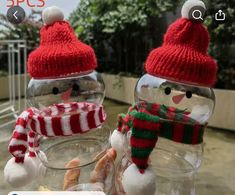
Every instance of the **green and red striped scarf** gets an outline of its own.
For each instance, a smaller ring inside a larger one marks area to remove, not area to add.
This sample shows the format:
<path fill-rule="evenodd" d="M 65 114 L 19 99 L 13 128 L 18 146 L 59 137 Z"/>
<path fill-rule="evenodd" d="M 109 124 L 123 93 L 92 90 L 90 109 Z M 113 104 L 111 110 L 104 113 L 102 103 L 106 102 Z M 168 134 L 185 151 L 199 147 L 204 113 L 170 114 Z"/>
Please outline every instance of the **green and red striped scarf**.
<path fill-rule="evenodd" d="M 158 136 L 166 138 L 179 143 L 196 145 L 203 142 L 203 136 L 204 130 L 206 125 L 202 125 L 193 119 L 188 116 L 189 113 L 172 107 L 168 107 L 164 105 L 146 103 L 142 102 L 130 107 L 127 114 L 120 114 L 118 118 L 118 131 L 123 133 L 127 132 L 131 130 L 131 149 L 132 161 L 136 164 L 142 174 L 148 166 L 148 159 L 157 142 Z"/>

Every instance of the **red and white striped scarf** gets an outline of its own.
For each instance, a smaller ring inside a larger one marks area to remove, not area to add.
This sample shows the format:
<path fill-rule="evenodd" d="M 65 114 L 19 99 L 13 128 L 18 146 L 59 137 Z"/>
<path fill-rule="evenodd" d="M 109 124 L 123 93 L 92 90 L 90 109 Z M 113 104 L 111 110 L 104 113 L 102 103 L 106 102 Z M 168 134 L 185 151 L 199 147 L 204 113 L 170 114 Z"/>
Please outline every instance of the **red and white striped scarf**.
<path fill-rule="evenodd" d="M 85 133 L 102 125 L 106 118 L 106 114 L 105 113 L 102 105 L 97 105 L 93 103 L 81 102 L 74 102 L 70 103 L 63 103 L 54 105 L 42 110 L 39 110 L 35 108 L 30 108 L 25 111 L 21 113 L 16 122 L 14 130 L 8 147 L 9 151 L 15 158 L 15 163 L 23 163 L 25 154 L 28 149 L 30 157 L 34 157 L 39 149 L 39 142 L 37 134 L 42 135 L 47 137 L 64 136 L 70 136 Z"/>

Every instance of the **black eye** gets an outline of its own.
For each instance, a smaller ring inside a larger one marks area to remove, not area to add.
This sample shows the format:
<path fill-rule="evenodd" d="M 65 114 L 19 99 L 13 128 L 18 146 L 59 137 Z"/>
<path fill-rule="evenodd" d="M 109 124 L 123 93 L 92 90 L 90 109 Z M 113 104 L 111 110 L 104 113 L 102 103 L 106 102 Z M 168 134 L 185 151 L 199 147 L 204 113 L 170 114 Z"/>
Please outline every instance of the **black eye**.
<path fill-rule="evenodd" d="M 53 87 L 52 92 L 55 96 L 56 95 L 59 93 L 59 89 L 57 87 Z"/>
<path fill-rule="evenodd" d="M 74 84 L 73 87 L 73 91 L 79 91 L 79 86 L 76 84 Z"/>
<path fill-rule="evenodd" d="M 165 94 L 168 95 L 171 93 L 171 88 L 170 87 L 166 87 L 165 90 Z"/>
<path fill-rule="evenodd" d="M 186 97 L 190 99 L 192 96 L 192 92 L 190 91 L 186 91 Z"/>

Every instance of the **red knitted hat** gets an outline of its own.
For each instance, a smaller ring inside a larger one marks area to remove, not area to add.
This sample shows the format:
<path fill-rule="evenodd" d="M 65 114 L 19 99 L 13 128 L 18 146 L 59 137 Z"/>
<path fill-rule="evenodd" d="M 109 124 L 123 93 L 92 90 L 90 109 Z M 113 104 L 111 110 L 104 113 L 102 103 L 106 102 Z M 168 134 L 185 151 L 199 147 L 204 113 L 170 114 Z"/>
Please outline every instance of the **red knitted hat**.
<path fill-rule="evenodd" d="M 200 19 L 198 20 L 188 19 L 192 17 L 190 17 L 190 9 L 196 6 L 205 6 L 202 1 L 194 0 L 190 0 L 185 3 L 182 9 L 182 18 L 173 23 L 168 29 L 165 35 L 163 45 L 160 47 L 153 50 L 149 55 L 146 62 L 145 67 L 146 72 L 152 75 L 157 76 L 171 80 L 190 84 L 194 84 L 204 86 L 214 86 L 216 79 L 217 65 L 214 59 L 207 54 L 207 51 L 209 43 L 209 34 L 206 28 L 202 24 Z"/>
<path fill-rule="evenodd" d="M 50 78 L 64 76 L 72 74 L 79 73 L 89 72 L 93 70 L 97 67 L 96 57 L 93 49 L 89 46 L 85 44 L 78 40 L 73 30 L 70 25 L 67 21 L 63 21 L 63 13 L 58 8 L 54 7 L 46 8 L 43 14 L 43 19 L 45 24 L 42 28 L 40 32 L 41 41 L 39 47 L 29 55 L 28 62 L 28 72 L 32 77 L 37 78 Z"/>

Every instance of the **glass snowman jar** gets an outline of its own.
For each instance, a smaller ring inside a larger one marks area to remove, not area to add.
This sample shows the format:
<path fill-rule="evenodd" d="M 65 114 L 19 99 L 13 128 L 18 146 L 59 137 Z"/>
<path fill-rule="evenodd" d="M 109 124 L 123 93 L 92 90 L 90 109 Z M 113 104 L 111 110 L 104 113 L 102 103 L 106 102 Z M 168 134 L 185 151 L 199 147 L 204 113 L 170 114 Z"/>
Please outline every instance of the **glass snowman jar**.
<path fill-rule="evenodd" d="M 110 132 L 107 126 L 101 120 L 98 126 L 90 129 L 88 122 L 86 124 L 80 117 L 80 126 L 88 126 L 89 132 L 85 132 L 77 135 L 61 137 L 55 135 L 51 132 L 53 136 L 48 136 L 37 134 L 37 138 L 34 143 L 34 148 L 43 166 L 40 177 L 38 179 L 39 185 L 39 189 L 58 190 L 80 190 L 78 191 L 102 190 L 108 195 L 112 190 L 114 174 L 114 168 L 113 159 L 107 157 L 109 145 L 108 143 Z M 33 113 L 38 120 L 41 117 L 52 117 L 52 122 L 56 127 L 65 130 L 68 116 L 72 117 L 78 115 L 88 115 L 94 111 L 103 103 L 105 88 L 102 77 L 94 71 L 86 74 L 74 75 L 65 78 L 43 79 L 36 79 L 32 78 L 29 83 L 27 93 L 27 99 L 29 107 L 33 107 L 39 110 Z M 74 182 L 71 184 L 63 185 L 69 172 L 76 174 L 77 184 Z M 63 127 L 53 122 L 54 118 L 62 121 Z M 101 178 L 93 177 L 95 171 Z M 38 146 L 38 142 L 40 142 L 40 149 L 37 150 Z M 44 126 L 49 126 L 50 124 L 46 122 Z M 100 159 L 104 165 L 100 165 Z M 78 108 L 84 104 L 85 107 Z M 40 121 L 38 125 L 42 128 Z M 107 175 L 102 178 L 105 173 Z"/>
<path fill-rule="evenodd" d="M 109 138 L 110 134 L 109 129 L 105 123 L 106 118 L 106 114 L 102 105 L 105 93 L 105 87 L 102 77 L 95 70 L 97 66 L 97 62 L 94 50 L 89 46 L 77 39 L 77 37 L 69 22 L 65 21 L 63 13 L 58 7 L 47 7 L 42 14 L 42 18 L 44 24 L 40 31 L 40 45 L 28 56 L 27 69 L 28 73 L 31 77 L 28 87 L 27 94 L 27 101 L 29 107 L 18 116 L 8 148 L 13 157 L 7 163 L 4 170 L 4 175 L 7 182 L 15 187 L 22 187 L 34 182 L 41 189 L 45 189 L 54 191 L 67 190 L 92 191 L 99 191 L 103 194 L 110 194 L 113 186 L 114 170 L 114 166 L 113 162 L 116 157 L 115 151 L 109 149 Z"/>
<path fill-rule="evenodd" d="M 174 195 L 179 194 L 183 195 L 194 194 L 195 192 L 193 181 L 194 174 L 200 166 L 202 162 L 203 150 L 203 134 L 209 118 L 212 115 L 215 104 L 215 96 L 211 88 L 215 83 L 216 79 L 217 67 L 216 61 L 212 57 L 208 55 L 209 38 L 209 34 L 201 20 L 195 18 L 192 14 L 196 6 L 203 14 L 206 10 L 206 6 L 202 1 L 187 0 L 183 5 L 181 11 L 181 17 L 169 26 L 164 36 L 163 44 L 159 47 L 152 50 L 148 56 L 144 66 L 146 74 L 139 79 L 135 88 L 135 104 L 129 108 L 127 114 L 120 114 L 118 120 L 118 127 L 112 135 L 111 143 L 113 148 L 125 154 L 117 170 L 116 185 L 120 194 L 133 195 L 157 195 L 161 194 Z"/>
<path fill-rule="evenodd" d="M 138 110 L 147 110 L 149 105 L 158 105 L 164 108 L 169 108 L 165 116 L 161 116 L 160 110 L 157 115 L 163 120 L 161 127 L 162 129 L 157 141 L 156 145 L 149 158 L 149 163 L 156 175 L 156 188 L 155 195 L 168 194 L 195 194 L 194 177 L 195 173 L 202 163 L 203 153 L 203 143 L 195 144 L 188 144 L 193 142 L 194 137 L 189 135 L 185 134 L 176 141 L 171 139 L 173 136 L 171 131 L 165 131 L 170 129 L 172 124 L 177 120 L 177 125 L 182 127 L 185 125 L 185 121 L 180 122 L 179 117 L 187 117 L 187 128 L 193 128 L 195 122 L 200 125 L 202 129 L 207 123 L 207 121 L 213 112 L 215 101 L 215 96 L 213 91 L 211 88 L 185 84 L 153 76 L 149 74 L 146 74 L 140 78 L 135 87 L 135 104 Z M 121 181 L 123 176 L 123 172 L 132 164 L 131 153 L 131 142 L 130 144 L 131 130 L 126 135 L 123 143 L 124 145 L 124 152 L 125 154 L 118 166 L 116 177 L 116 187 L 119 194 L 125 194 Z"/>

